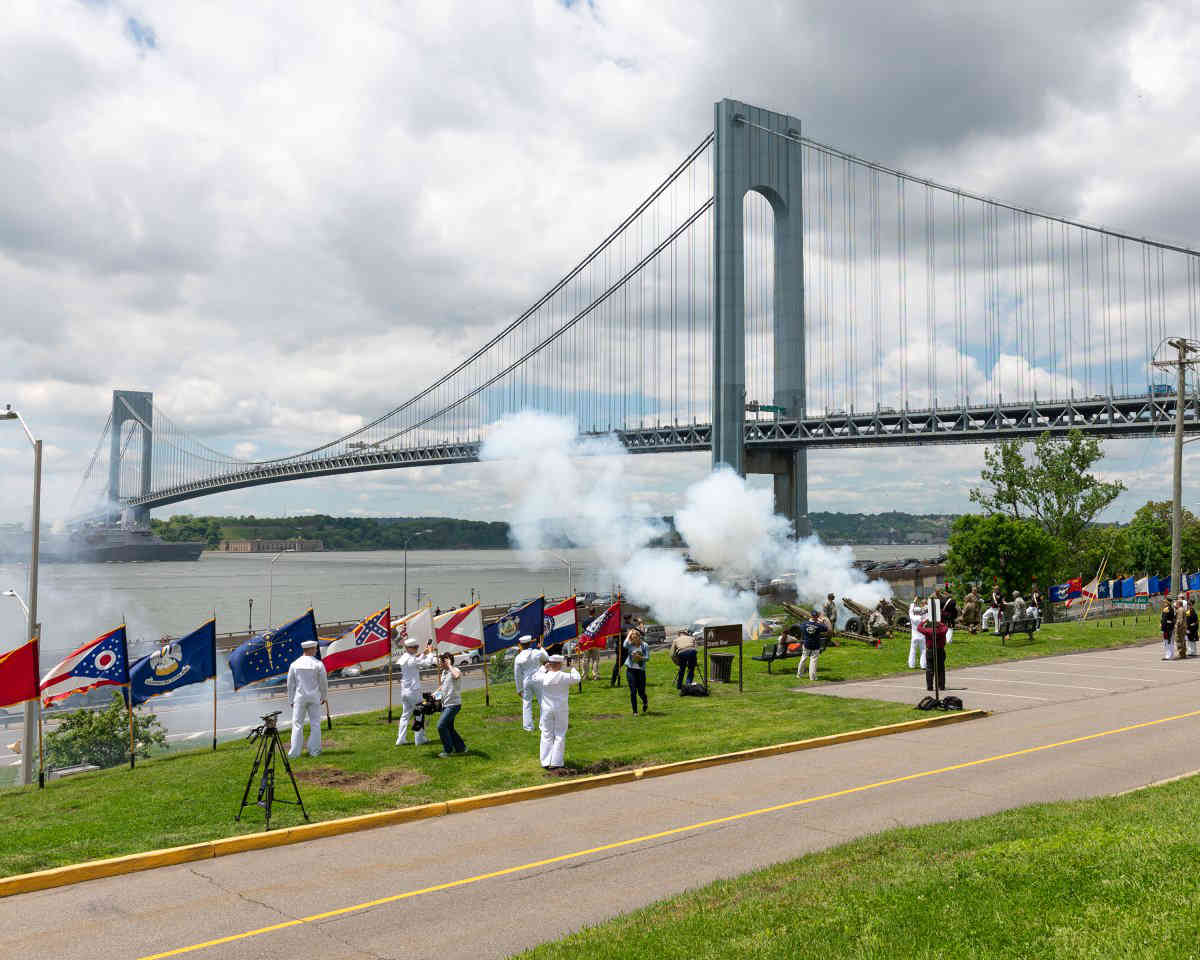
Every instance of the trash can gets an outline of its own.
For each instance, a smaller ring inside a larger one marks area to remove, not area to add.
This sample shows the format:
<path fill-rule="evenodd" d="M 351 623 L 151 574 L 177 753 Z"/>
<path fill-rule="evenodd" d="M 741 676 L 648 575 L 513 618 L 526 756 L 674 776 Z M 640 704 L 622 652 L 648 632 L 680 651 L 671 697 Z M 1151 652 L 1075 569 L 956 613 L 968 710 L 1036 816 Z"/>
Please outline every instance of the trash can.
<path fill-rule="evenodd" d="M 732 665 L 735 656 L 729 653 L 709 653 L 711 668 L 711 677 L 714 682 L 731 683 Z"/>

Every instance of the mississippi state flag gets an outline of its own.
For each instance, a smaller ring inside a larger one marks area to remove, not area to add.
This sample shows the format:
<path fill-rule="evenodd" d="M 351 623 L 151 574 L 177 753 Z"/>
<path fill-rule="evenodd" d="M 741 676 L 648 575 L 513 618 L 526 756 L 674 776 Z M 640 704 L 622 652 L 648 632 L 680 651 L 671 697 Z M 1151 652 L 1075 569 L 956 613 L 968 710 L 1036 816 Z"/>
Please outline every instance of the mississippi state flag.
<path fill-rule="evenodd" d="M 439 652 L 459 653 L 465 650 L 476 650 L 481 648 L 483 643 L 483 624 L 478 602 L 438 616 L 434 621 L 436 639 Z"/>
<path fill-rule="evenodd" d="M 42 678 L 40 684 L 43 705 L 48 707 L 69 697 L 106 685 L 124 685 L 129 682 L 126 627 L 122 625 L 80 647 L 48 671 Z"/>
<path fill-rule="evenodd" d="M 390 605 L 361 621 L 349 632 L 330 643 L 323 654 L 322 659 L 327 670 L 334 670 L 362 662 L 386 658 L 389 652 L 391 628 Z"/>
<path fill-rule="evenodd" d="M 579 641 L 578 650 L 583 651 L 594 648 L 603 649 L 606 645 L 606 641 L 609 636 L 619 636 L 621 620 L 621 602 L 619 599 L 588 625 Z"/>
<path fill-rule="evenodd" d="M 579 635 L 577 616 L 576 598 L 572 596 L 557 604 L 546 606 L 544 610 L 543 627 L 543 647 L 576 639 Z"/>

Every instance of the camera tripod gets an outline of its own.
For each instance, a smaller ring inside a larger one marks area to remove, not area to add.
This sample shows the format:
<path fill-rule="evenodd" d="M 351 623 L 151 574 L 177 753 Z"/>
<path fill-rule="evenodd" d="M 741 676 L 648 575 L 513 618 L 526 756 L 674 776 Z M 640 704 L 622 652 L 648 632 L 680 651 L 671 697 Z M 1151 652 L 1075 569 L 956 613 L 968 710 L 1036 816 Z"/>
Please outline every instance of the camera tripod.
<path fill-rule="evenodd" d="M 235 821 L 240 822 L 242 813 L 249 804 L 248 799 L 252 785 L 261 768 L 262 772 L 256 803 L 265 810 L 266 827 L 269 831 L 273 803 L 277 802 L 298 805 L 306 821 L 310 820 L 304 807 L 295 777 L 292 771 L 287 753 L 282 744 L 277 727 L 277 720 L 280 710 L 262 717 L 264 723 L 248 733 L 246 738 L 250 743 L 258 741 L 258 748 Z M 295 792 L 295 801 L 275 797 L 275 762 L 278 755 Z"/>

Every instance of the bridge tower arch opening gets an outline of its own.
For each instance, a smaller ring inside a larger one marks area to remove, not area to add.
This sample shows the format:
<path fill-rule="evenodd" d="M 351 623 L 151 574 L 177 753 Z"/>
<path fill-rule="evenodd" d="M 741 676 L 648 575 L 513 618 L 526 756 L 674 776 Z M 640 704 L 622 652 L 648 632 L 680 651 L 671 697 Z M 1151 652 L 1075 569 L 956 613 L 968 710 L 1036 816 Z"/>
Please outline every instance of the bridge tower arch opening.
<path fill-rule="evenodd" d="M 804 417 L 806 404 L 801 126 L 796 118 L 726 99 L 715 104 L 714 147 L 714 377 L 712 442 L 713 467 L 725 464 L 740 474 L 757 473 L 773 475 L 776 512 L 788 517 L 799 536 L 809 534 L 807 495 L 807 452 L 803 447 L 745 450 L 746 402 L 763 404 L 767 398 L 748 395 L 747 358 L 747 273 L 754 277 L 757 264 L 747 262 L 747 211 L 761 210 L 762 199 L 770 206 L 773 241 L 770 374 L 750 375 L 750 386 L 770 386 L 770 403 L 782 417 Z M 751 334 L 756 346 L 765 347 L 765 336 L 755 335 L 756 319 L 752 316 Z"/>
<path fill-rule="evenodd" d="M 133 490 L 125 492 L 124 496 L 148 496 L 152 489 L 153 415 L 153 393 L 140 391 L 114 390 L 113 394 L 107 498 L 110 522 L 117 522 L 121 517 L 123 460 L 131 445 L 140 458 Z M 149 507 L 137 506 L 132 509 L 131 519 L 139 526 L 148 523 Z M 125 429 L 127 423 L 132 431 L 141 433 L 139 444 L 130 444 L 129 430 Z"/>

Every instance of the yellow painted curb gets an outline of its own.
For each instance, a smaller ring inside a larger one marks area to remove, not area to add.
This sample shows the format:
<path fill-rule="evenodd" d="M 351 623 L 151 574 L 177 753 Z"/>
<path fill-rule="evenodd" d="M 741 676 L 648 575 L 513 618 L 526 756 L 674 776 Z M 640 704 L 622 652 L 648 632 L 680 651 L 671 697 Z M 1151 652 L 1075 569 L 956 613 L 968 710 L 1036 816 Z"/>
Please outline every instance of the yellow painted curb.
<path fill-rule="evenodd" d="M 294 826 L 273 831 L 248 834 L 183 846 L 161 849 L 0 878 L 0 898 L 97 879 L 261 849 L 265 849 L 376 828 L 664 776 L 716 766 L 967 721 L 988 716 L 987 711 L 975 710 L 944 714 L 901 723 L 875 727 L 688 760 L 597 775 L 558 782 Z"/>

